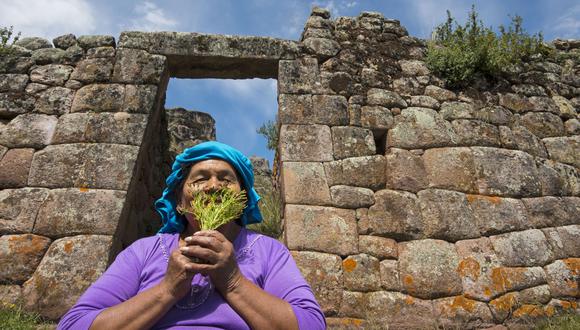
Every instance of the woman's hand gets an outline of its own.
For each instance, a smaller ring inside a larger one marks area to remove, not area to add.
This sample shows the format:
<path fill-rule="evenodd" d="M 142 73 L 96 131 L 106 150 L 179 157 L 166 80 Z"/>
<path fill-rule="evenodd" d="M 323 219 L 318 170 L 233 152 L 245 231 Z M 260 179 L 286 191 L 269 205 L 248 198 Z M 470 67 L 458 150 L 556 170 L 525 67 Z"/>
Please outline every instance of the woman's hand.
<path fill-rule="evenodd" d="M 166 273 L 161 284 L 168 293 L 177 300 L 182 298 L 189 293 L 191 286 L 192 279 L 196 272 L 192 271 L 192 263 L 189 258 L 176 249 L 177 250 L 172 251 L 170 255 Z"/>
<path fill-rule="evenodd" d="M 242 279 L 242 275 L 239 269 L 232 243 L 220 232 L 213 230 L 197 231 L 193 236 L 185 237 L 186 246 L 180 248 L 181 254 L 190 258 L 195 257 L 200 258 L 208 263 L 196 263 L 190 262 L 188 269 L 195 273 L 201 273 L 205 275 L 209 275 L 217 290 L 223 295 L 236 289 Z"/>

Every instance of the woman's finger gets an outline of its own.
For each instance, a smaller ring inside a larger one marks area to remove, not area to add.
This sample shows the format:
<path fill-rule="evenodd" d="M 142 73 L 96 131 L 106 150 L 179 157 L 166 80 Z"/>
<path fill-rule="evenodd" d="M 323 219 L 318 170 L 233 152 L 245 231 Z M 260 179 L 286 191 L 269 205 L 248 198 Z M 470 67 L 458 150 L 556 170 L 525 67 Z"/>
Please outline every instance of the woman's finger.
<path fill-rule="evenodd" d="M 194 233 L 192 237 L 201 236 L 208 236 L 213 237 L 219 241 L 224 242 L 228 241 L 227 240 L 227 239 L 223 234 L 216 230 L 205 230 L 201 231 L 198 231 Z"/>
<path fill-rule="evenodd" d="M 193 245 L 182 247 L 180 249 L 181 254 L 189 258 L 198 258 L 213 264 L 217 263 L 219 259 L 219 254 L 211 249 L 205 248 L 201 246 Z"/>
<path fill-rule="evenodd" d="M 200 246 L 213 250 L 217 252 L 221 251 L 224 248 L 222 247 L 223 243 L 215 237 L 213 236 L 203 236 L 199 235 L 197 236 L 191 236 L 186 238 L 185 241 L 187 246 L 196 246 L 194 245 Z"/>

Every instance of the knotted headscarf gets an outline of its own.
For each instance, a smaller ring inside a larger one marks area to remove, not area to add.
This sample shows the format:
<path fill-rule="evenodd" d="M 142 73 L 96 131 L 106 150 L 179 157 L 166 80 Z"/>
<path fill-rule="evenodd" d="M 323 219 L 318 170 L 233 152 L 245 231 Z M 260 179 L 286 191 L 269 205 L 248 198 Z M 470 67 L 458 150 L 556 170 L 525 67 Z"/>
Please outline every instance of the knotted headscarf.
<path fill-rule="evenodd" d="M 184 169 L 197 162 L 210 159 L 221 159 L 233 166 L 242 180 L 242 184 L 247 196 L 247 205 L 240 219 L 242 226 L 254 223 L 258 223 L 262 221 L 262 216 L 259 209 L 258 204 L 260 197 L 254 189 L 254 182 L 253 167 L 249 159 L 236 149 L 228 145 L 213 141 L 202 143 L 190 148 L 185 149 L 182 153 L 177 156 L 172 166 L 172 172 L 166 180 L 166 187 L 163 192 L 162 197 L 155 202 L 156 211 L 160 214 L 163 225 L 158 233 L 181 233 L 185 228 L 186 221 L 184 217 L 177 212 L 176 190 L 186 178 L 188 174 Z"/>

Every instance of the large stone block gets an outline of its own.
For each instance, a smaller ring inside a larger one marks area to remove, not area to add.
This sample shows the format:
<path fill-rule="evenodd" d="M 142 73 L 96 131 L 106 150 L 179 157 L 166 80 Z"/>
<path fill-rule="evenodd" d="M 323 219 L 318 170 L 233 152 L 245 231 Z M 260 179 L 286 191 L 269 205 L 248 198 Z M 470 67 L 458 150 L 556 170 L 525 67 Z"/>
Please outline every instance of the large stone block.
<path fill-rule="evenodd" d="M 437 297 L 458 295 L 462 293 L 462 285 L 460 277 L 456 270 L 459 264 L 459 258 L 453 244 L 438 240 L 427 239 L 408 242 L 399 243 L 399 266 L 400 274 L 404 288 L 409 293 L 414 296 L 427 299 L 437 298 Z"/>
<path fill-rule="evenodd" d="M 551 113 L 543 112 L 530 112 L 532 113 L 527 113 L 521 116 L 521 125 L 525 126 L 529 130 L 535 135 L 541 138 L 562 136 L 565 135 L 565 131 L 564 126 L 562 119 L 558 116 Z"/>
<path fill-rule="evenodd" d="M 281 124 L 305 124 L 320 123 L 317 117 L 318 113 L 314 111 L 311 95 L 284 94 L 280 94 L 278 99 L 279 105 L 279 120 Z"/>
<path fill-rule="evenodd" d="M 534 109 L 534 105 L 527 97 L 515 94 L 509 93 L 507 94 L 501 94 L 499 100 L 500 105 L 515 112 L 520 113 L 533 110 Z"/>
<path fill-rule="evenodd" d="M 403 109 L 393 128 L 388 131 L 387 140 L 387 146 L 392 147 L 397 147 L 405 149 L 414 149 L 440 147 L 453 145 L 457 142 L 457 137 L 449 122 L 445 121 L 434 109 L 410 107 L 412 108 Z"/>
<path fill-rule="evenodd" d="M 330 188 L 330 192 L 332 203 L 335 206 L 341 208 L 348 208 L 355 209 L 363 207 L 368 207 L 374 204 L 374 194 L 372 190 L 366 188 L 346 186 L 342 185 L 338 185 Z"/>
<path fill-rule="evenodd" d="M 9 149 L 0 162 L 0 188 L 13 188 L 24 187 L 27 185 L 28 175 L 32 159 L 34 153 L 34 149 Z"/>
<path fill-rule="evenodd" d="M 503 290 L 494 290 L 499 285 L 493 284 L 496 277 L 492 277 L 492 270 L 501 266 L 488 237 L 484 237 L 478 239 L 464 240 L 456 242 L 455 246 L 458 254 L 461 259 L 456 270 L 461 278 L 463 289 L 463 293 L 467 298 L 483 301 L 489 301 L 494 297 L 504 292 Z M 494 283 L 502 283 L 497 281 Z"/>
<path fill-rule="evenodd" d="M 576 111 L 573 104 L 564 97 L 559 95 L 554 95 L 553 94 L 552 99 L 557 106 L 559 110 L 559 115 L 565 118 L 574 118 L 576 115 Z"/>
<path fill-rule="evenodd" d="M 0 285 L 0 304 L 5 303 L 9 304 L 13 304 L 15 305 L 21 302 L 22 298 L 22 288 L 18 285 Z"/>
<path fill-rule="evenodd" d="M 140 146 L 147 123 L 148 116 L 144 114 L 131 114 L 123 112 L 116 113 L 79 113 L 67 114 L 60 117 L 52 140 L 52 144 L 74 143 L 85 142 L 110 143 L 135 145 Z"/>
<path fill-rule="evenodd" d="M 385 157 L 380 155 L 371 156 L 355 157 L 336 161 L 329 162 L 324 164 L 327 180 L 330 186 L 339 185 L 343 185 L 363 187 L 375 190 L 380 189 L 385 186 Z"/>
<path fill-rule="evenodd" d="M 21 283 L 27 280 L 33 273 L 38 265 L 51 242 L 50 238 L 29 234 L 22 235 L 8 235 L 0 236 L 0 281 L 11 283 Z"/>
<path fill-rule="evenodd" d="M 549 112 L 559 116 L 561 115 L 560 110 L 556 102 L 552 99 L 548 97 L 536 96 L 532 96 L 528 99 L 533 106 L 532 111 L 537 112 Z"/>
<path fill-rule="evenodd" d="M 425 188 L 428 186 L 428 182 L 427 173 L 421 156 L 416 155 L 407 150 L 395 148 L 390 148 L 386 156 L 386 185 L 388 189 L 403 190 L 412 192 L 416 192 Z"/>
<path fill-rule="evenodd" d="M 123 85 L 115 84 L 91 84 L 83 87 L 77 91 L 72 106 L 71 112 L 116 112 L 121 110 L 123 106 L 125 94 L 125 88 Z"/>
<path fill-rule="evenodd" d="M 40 93 L 35 103 L 35 112 L 52 115 L 61 115 L 69 112 L 71 108 L 72 100 L 73 102 L 74 91 L 68 88 L 62 87 L 52 87 Z"/>
<path fill-rule="evenodd" d="M 508 147 L 521 150 L 530 154 L 537 157 L 547 158 L 547 154 L 546 149 L 540 138 L 539 138 L 531 132 L 524 126 L 516 125 L 510 129 L 506 127 L 502 133 L 500 130 L 500 138 L 502 141 L 502 145 L 506 147 L 506 139 L 513 141 L 514 146 L 508 146 Z"/>
<path fill-rule="evenodd" d="M 350 255 L 358 253 L 358 240 L 357 229 L 354 210 L 350 210 L 327 207 L 297 205 L 287 204 L 285 207 L 285 215 L 287 244 L 289 249 L 300 250 L 308 250 L 324 252 L 342 255 Z"/>
<path fill-rule="evenodd" d="M 418 96 L 412 96 L 409 103 L 409 106 L 416 107 L 430 108 L 433 109 L 437 110 L 441 107 L 440 106 L 439 102 L 434 98 L 430 96 L 422 95 Z"/>
<path fill-rule="evenodd" d="M 352 157 L 368 156 L 376 154 L 376 147 L 372 131 L 363 128 L 346 126 L 337 126 L 331 128 L 333 144 L 333 153 L 335 159 L 342 159 Z"/>
<path fill-rule="evenodd" d="M 139 148 L 135 146 L 108 144 L 66 144 L 62 145 L 52 145 L 34 154 L 28 184 L 33 186 L 54 188 L 77 187 L 103 189 L 127 190 L 133 171 Z M 103 166 L 103 164 L 114 164 L 114 166 Z"/>
<path fill-rule="evenodd" d="M 20 92 L 24 91 L 29 79 L 28 75 L 24 74 L 0 74 L 0 92 Z"/>
<path fill-rule="evenodd" d="M 34 96 L 26 95 L 21 94 L 23 93 L 0 93 L 0 117 L 5 118 L 12 118 L 18 116 L 16 115 L 24 114 L 33 110 L 36 99 Z"/>
<path fill-rule="evenodd" d="M 71 189 L 55 189 L 51 191 L 39 210 L 34 228 L 34 233 L 41 234 L 54 238 L 84 234 L 94 234 L 113 235 L 115 232 L 119 223 L 122 209 L 125 202 L 126 193 L 121 191 L 107 190 L 79 189 L 73 188 Z"/>
<path fill-rule="evenodd" d="M 380 106 L 363 106 L 360 111 L 360 126 L 374 130 L 385 130 L 389 129 L 393 126 L 394 120 L 391 111 L 387 108 Z"/>
<path fill-rule="evenodd" d="M 331 197 L 323 166 L 321 163 L 313 162 L 283 162 L 282 174 L 284 197 L 285 203 L 294 204 L 323 205 L 331 205 Z"/>
<path fill-rule="evenodd" d="M 22 73 L 27 74 L 31 66 L 35 64 L 34 60 L 29 57 L 17 56 L 4 56 L 0 58 L 0 72 L 5 73 Z"/>
<path fill-rule="evenodd" d="M 52 64 L 41 66 L 36 67 L 31 71 L 30 75 L 30 79 L 32 82 L 44 84 L 54 86 L 63 86 L 65 82 L 69 79 L 70 75 L 74 68 L 68 65 Z"/>
<path fill-rule="evenodd" d="M 57 123 L 57 118 L 53 116 L 41 114 L 23 114 L 18 116 L 5 125 L 0 127 L 0 145 L 1 145 L 11 148 L 30 148 L 41 149 L 50 143 L 52 137 Z"/>
<path fill-rule="evenodd" d="M 82 235 L 71 237 L 63 238 L 53 242 L 32 277 L 23 286 L 24 303 L 27 310 L 34 311 L 47 318 L 55 320 L 61 317 L 67 310 L 71 308 L 80 296 L 101 274 L 106 268 L 112 241 L 111 236 L 93 235 Z"/>
<path fill-rule="evenodd" d="M 304 251 L 292 251 L 292 255 L 303 276 L 310 285 L 319 304 L 326 315 L 336 314 L 341 303 L 343 291 L 341 286 L 343 286 L 341 264 L 341 258 L 335 255 L 323 253 Z"/>
<path fill-rule="evenodd" d="M 375 193 L 375 204 L 369 208 L 368 215 L 359 220 L 359 232 L 363 233 L 389 237 L 396 239 L 409 239 L 423 237 L 424 225 L 418 200 L 414 194 L 406 192 L 389 190 L 382 190 Z"/>
<path fill-rule="evenodd" d="M 428 75 L 431 73 L 430 72 L 426 65 L 423 61 L 415 60 L 401 60 L 398 62 L 401 67 L 402 72 L 404 75 L 411 76 L 419 76 Z"/>
<path fill-rule="evenodd" d="M 479 237 L 480 235 L 473 212 L 467 199 L 465 194 L 452 191 L 436 189 L 429 189 L 418 192 L 418 197 L 422 215 L 423 223 L 423 233 L 425 237 L 441 239 L 454 242 L 459 240 Z"/>
<path fill-rule="evenodd" d="M 361 235 L 359 237 L 359 251 L 366 254 L 371 255 L 379 259 L 396 259 L 398 255 L 397 241 L 391 239 L 377 236 Z"/>
<path fill-rule="evenodd" d="M 495 250 L 502 265 L 510 267 L 524 267 L 543 266 L 553 260 L 553 254 L 543 232 L 537 229 L 531 229 L 525 231 L 508 233 L 490 237 L 491 242 Z"/>
<path fill-rule="evenodd" d="M 533 157 L 524 152 L 484 147 L 472 147 L 477 183 L 479 194 L 487 195 L 510 196 L 539 196 L 541 193 L 541 186 L 538 177 L 537 171 Z"/>
<path fill-rule="evenodd" d="M 403 287 L 400 279 L 398 267 L 398 261 L 394 260 L 384 260 L 380 262 L 380 274 L 381 288 L 385 290 L 392 291 L 402 291 Z"/>
<path fill-rule="evenodd" d="M 580 291 L 579 287 L 580 279 L 580 258 L 568 258 L 570 259 L 558 260 L 545 267 L 546 275 L 550 290 L 553 297 L 572 297 L 576 298 L 580 297 Z"/>
<path fill-rule="evenodd" d="M 544 143 L 551 159 L 559 162 L 564 163 L 575 166 L 576 168 L 580 168 L 580 135 L 576 135 L 578 136 L 547 138 L 542 140 Z"/>
<path fill-rule="evenodd" d="M 315 58 L 301 58 L 296 60 L 283 60 L 279 61 L 279 65 L 278 92 L 281 94 L 290 94 L 313 93 L 318 88 L 320 88 L 318 64 L 318 60 Z"/>
<path fill-rule="evenodd" d="M 363 253 L 361 254 L 353 255 L 348 257 L 342 261 L 343 279 L 345 289 L 353 291 L 361 291 L 366 292 L 379 290 L 381 285 L 380 276 L 379 260 L 372 256 Z"/>
<path fill-rule="evenodd" d="M 0 234 L 25 233 L 32 232 L 37 213 L 41 205 L 48 195 L 48 189 L 36 188 L 23 188 L 21 189 L 6 189 L 0 190 Z"/>
<path fill-rule="evenodd" d="M 453 92 L 434 85 L 430 85 L 425 88 L 425 95 L 432 97 L 440 102 L 450 101 L 456 99 L 457 95 Z"/>
<path fill-rule="evenodd" d="M 470 193 L 476 192 L 475 170 L 472 152 L 470 148 L 458 147 L 456 148 L 437 148 L 426 150 L 422 157 L 427 174 L 428 181 L 430 187 L 455 190 Z"/>
<path fill-rule="evenodd" d="M 84 83 L 105 82 L 110 81 L 113 70 L 113 61 L 108 58 L 88 58 L 90 59 L 85 59 L 78 62 L 75 69 L 71 75 L 71 79 L 73 79 Z"/>
<path fill-rule="evenodd" d="M 150 113 L 154 110 L 157 93 L 157 86 L 153 85 L 125 85 L 125 95 L 123 104 L 122 111 L 130 113 Z"/>
<path fill-rule="evenodd" d="M 77 39 L 78 43 L 82 48 L 87 49 L 97 47 L 104 47 L 106 46 L 115 47 L 115 40 L 113 36 L 103 35 L 82 35 Z"/>
<path fill-rule="evenodd" d="M 332 95 L 312 95 L 312 110 L 316 121 L 307 124 L 318 123 L 331 126 L 348 125 L 349 121 L 347 108 L 348 102 L 344 96 Z"/>
<path fill-rule="evenodd" d="M 304 46 L 311 52 L 318 56 L 325 57 L 331 57 L 336 55 L 341 49 L 339 44 L 335 41 L 330 39 L 320 38 L 316 38 L 310 37 L 312 38 L 306 38 L 303 42 Z"/>
<path fill-rule="evenodd" d="M 374 324 L 376 328 L 389 329 L 428 329 L 436 326 L 436 321 L 434 317 L 432 301 L 419 299 L 397 292 L 377 291 L 375 292 L 367 293 L 366 297 L 368 302 L 368 307 L 366 315 L 369 323 Z"/>
<path fill-rule="evenodd" d="M 328 126 L 320 125 L 282 125 L 280 132 L 280 156 L 282 161 L 329 161 L 333 160 L 332 149 L 331 131 Z"/>
<path fill-rule="evenodd" d="M 375 106 L 380 106 L 388 108 L 394 108 L 392 107 L 402 108 L 406 108 L 407 104 L 403 98 L 398 94 L 394 92 L 387 90 L 374 88 L 370 88 L 367 93 L 367 104 Z"/>
<path fill-rule="evenodd" d="M 473 212 L 480 234 L 486 236 L 508 232 L 526 229 L 530 227 L 527 217 L 526 209 L 523 203 L 518 199 L 505 198 L 477 195 L 467 195 L 467 199 Z"/>
<path fill-rule="evenodd" d="M 424 94 L 424 89 L 423 85 L 419 83 L 415 77 L 401 77 L 393 80 L 392 85 L 393 90 L 399 94 L 404 96 L 419 95 Z"/>
<path fill-rule="evenodd" d="M 361 292 L 343 291 L 343 295 L 339 312 L 339 316 L 362 319 L 366 316 L 366 304 L 367 302 L 365 293 Z M 327 326 L 331 326 L 329 325 L 327 319 Z"/>
<path fill-rule="evenodd" d="M 441 106 L 439 113 L 441 114 L 442 118 L 449 121 L 459 119 L 475 119 L 477 118 L 476 114 L 476 110 L 473 104 L 464 102 L 444 102 Z"/>
<path fill-rule="evenodd" d="M 574 224 L 578 222 L 579 215 L 573 207 L 573 203 L 568 204 L 566 200 L 558 197 L 546 196 L 547 197 L 531 198 L 524 198 L 522 200 L 526 208 L 528 221 L 531 227 L 538 228 L 553 227 Z"/>
<path fill-rule="evenodd" d="M 445 328 L 454 329 L 452 328 L 471 329 L 489 328 L 495 325 L 494 319 L 488 306 L 484 303 L 461 296 L 451 297 L 438 299 L 433 302 L 435 316 L 437 317 L 439 326 Z"/>
<path fill-rule="evenodd" d="M 580 225 L 571 225 L 569 226 L 565 226 L 553 228 L 548 228 L 542 229 L 550 246 L 554 256 L 554 259 L 563 259 L 571 257 L 580 257 Z"/>
<path fill-rule="evenodd" d="M 454 120 L 451 124 L 457 136 L 457 145 L 470 146 L 495 146 L 499 147 L 501 145 L 499 131 L 496 126 L 476 120 L 465 120 L 461 119 L 459 120 Z"/>
<path fill-rule="evenodd" d="M 167 67 L 167 60 L 165 56 L 159 55 L 154 55 L 150 54 L 145 51 L 136 49 L 124 49 L 122 48 L 117 50 L 116 55 L 112 79 L 113 82 L 121 83 L 140 84 L 159 84 L 164 73 Z"/>

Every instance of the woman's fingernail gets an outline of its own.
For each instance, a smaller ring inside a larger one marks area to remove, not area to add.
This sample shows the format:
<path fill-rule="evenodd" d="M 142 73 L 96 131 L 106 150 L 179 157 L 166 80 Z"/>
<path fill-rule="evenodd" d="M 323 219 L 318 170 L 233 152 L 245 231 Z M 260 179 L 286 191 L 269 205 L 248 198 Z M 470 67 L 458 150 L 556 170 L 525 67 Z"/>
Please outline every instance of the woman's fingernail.
<path fill-rule="evenodd" d="M 181 247 L 180 250 L 182 253 L 187 251 L 187 248 L 185 247 Z"/>
<path fill-rule="evenodd" d="M 184 240 L 187 242 L 191 242 L 192 240 L 192 238 L 190 237 L 186 237 Z"/>

